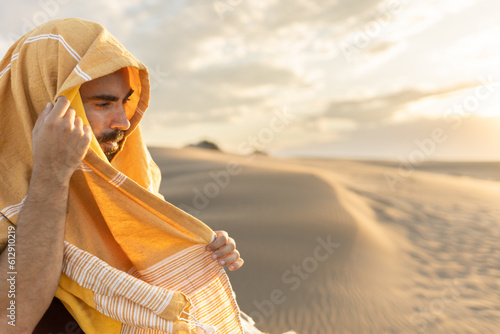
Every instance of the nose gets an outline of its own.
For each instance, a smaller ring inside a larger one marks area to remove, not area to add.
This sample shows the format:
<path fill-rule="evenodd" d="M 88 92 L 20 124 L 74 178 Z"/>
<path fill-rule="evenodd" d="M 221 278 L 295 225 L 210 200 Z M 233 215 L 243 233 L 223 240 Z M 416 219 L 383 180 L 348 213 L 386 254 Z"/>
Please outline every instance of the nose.
<path fill-rule="evenodd" d="M 110 125 L 111 128 L 125 131 L 129 129 L 130 125 L 130 123 L 126 115 L 126 113 L 123 105 L 119 103 L 113 111 L 113 116 L 112 121 Z"/>

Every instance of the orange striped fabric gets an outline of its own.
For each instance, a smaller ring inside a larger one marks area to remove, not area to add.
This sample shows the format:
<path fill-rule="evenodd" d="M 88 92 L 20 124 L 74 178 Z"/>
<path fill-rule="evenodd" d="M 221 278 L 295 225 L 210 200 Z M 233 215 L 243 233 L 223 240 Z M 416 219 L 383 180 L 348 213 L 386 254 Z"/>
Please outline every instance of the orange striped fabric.
<path fill-rule="evenodd" d="M 204 249 L 204 245 L 195 245 L 164 260 L 150 268 L 141 271 L 131 270 L 134 274 L 127 274 L 110 266 L 95 256 L 65 242 L 65 259 L 63 269 L 64 274 L 84 288 L 94 291 L 94 300 L 97 310 L 102 313 L 118 320 L 124 324 L 122 331 L 129 333 L 151 333 L 147 330 L 154 329 L 168 333 L 173 333 L 173 322 L 161 316 L 170 303 L 175 302 L 173 291 L 184 293 L 191 304 L 189 311 L 184 313 L 187 322 L 196 321 L 212 328 L 221 333 L 237 333 L 242 331 L 239 321 L 239 314 L 229 311 L 238 308 L 232 297 L 232 292 L 229 281 L 221 268 L 217 266 Z M 136 327 L 148 329 L 133 331 Z M 225 296 L 221 296 L 220 290 L 224 291 Z"/>
<path fill-rule="evenodd" d="M 238 319 L 231 310 L 237 309 L 237 307 L 229 281 L 223 270 L 211 259 L 210 254 L 206 252 L 203 245 L 195 245 L 158 263 L 151 267 L 138 272 L 140 277 L 154 285 L 185 293 L 189 298 L 192 304 L 192 314 L 199 322 L 210 324 L 222 333 L 236 333 L 241 332 L 241 326 Z"/>
<path fill-rule="evenodd" d="M 213 231 L 200 221 L 165 201 L 158 192 L 161 174 L 146 148 L 139 124 L 147 108 L 149 99 L 149 78 L 147 69 L 100 25 L 80 19 L 65 19 L 48 22 L 25 35 L 10 48 L 0 64 L 0 138 L 1 144 L 0 169 L 9 171 L 0 177 L 0 251 L 6 247 L 8 227 L 15 225 L 29 187 L 29 179 L 33 167 L 31 135 L 34 123 L 48 101 L 54 102 L 60 96 L 67 96 L 79 117 L 88 125 L 78 88 L 88 81 L 127 67 L 130 75 L 130 86 L 134 91 L 127 112 L 131 126 L 125 133 L 125 144 L 111 162 L 106 159 L 95 137 L 84 160 L 71 178 L 67 214 L 63 271 L 56 294 L 86 334 L 99 333 L 115 334 L 122 333 L 198 333 L 202 329 L 207 332 L 242 334 L 240 313 L 228 279 L 224 271 L 211 260 L 210 255 L 204 248 L 214 235 Z"/>

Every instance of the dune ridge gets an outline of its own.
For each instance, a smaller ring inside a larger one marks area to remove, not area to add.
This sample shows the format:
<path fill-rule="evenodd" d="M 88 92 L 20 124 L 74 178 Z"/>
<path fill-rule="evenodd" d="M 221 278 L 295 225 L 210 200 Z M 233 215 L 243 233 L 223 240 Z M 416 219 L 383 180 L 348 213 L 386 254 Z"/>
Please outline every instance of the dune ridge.
<path fill-rule="evenodd" d="M 495 200 L 500 194 L 500 183 L 417 170 L 391 189 L 384 175 L 398 172 L 397 167 L 365 162 L 334 160 L 281 159 L 261 156 L 245 157 L 196 149 L 154 149 L 150 150 L 163 173 L 162 192 L 169 201 L 201 219 L 214 229 L 225 229 L 237 240 L 239 249 L 246 262 L 244 269 L 229 274 L 241 309 L 254 318 L 261 329 L 273 333 L 281 333 L 292 328 L 299 333 L 498 333 L 498 275 L 500 271 L 497 242 L 500 209 L 496 208 Z"/>

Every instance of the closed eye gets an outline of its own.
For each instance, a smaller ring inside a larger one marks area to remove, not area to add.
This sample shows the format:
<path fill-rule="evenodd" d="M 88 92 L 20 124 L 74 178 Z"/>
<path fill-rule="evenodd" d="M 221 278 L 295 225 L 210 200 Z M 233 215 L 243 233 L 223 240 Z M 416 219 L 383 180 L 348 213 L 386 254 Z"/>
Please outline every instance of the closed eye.
<path fill-rule="evenodd" d="M 109 106 L 110 106 L 110 102 L 104 102 L 102 103 L 98 103 L 97 102 L 96 107 L 101 108 L 105 108 Z"/>

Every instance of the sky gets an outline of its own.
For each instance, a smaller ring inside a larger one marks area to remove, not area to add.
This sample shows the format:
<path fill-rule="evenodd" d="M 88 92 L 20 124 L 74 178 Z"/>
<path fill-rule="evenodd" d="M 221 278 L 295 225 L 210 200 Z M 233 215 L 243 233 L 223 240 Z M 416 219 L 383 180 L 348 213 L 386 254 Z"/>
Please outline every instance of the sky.
<path fill-rule="evenodd" d="M 214 141 L 225 151 L 242 154 L 257 150 L 280 156 L 388 159 L 416 162 L 428 160 L 498 160 L 500 156 L 500 22 L 498 18 L 499 2 L 494 0 L 306 0 L 197 0 L 114 0 L 108 1 L 46 0 L 28 1 L 5 4 L 0 13 L 0 55 L 4 54 L 14 41 L 35 26 L 56 18 L 77 17 L 101 23 L 149 68 L 152 91 L 150 106 L 141 126 L 148 145 L 178 147 L 204 140 Z"/>

